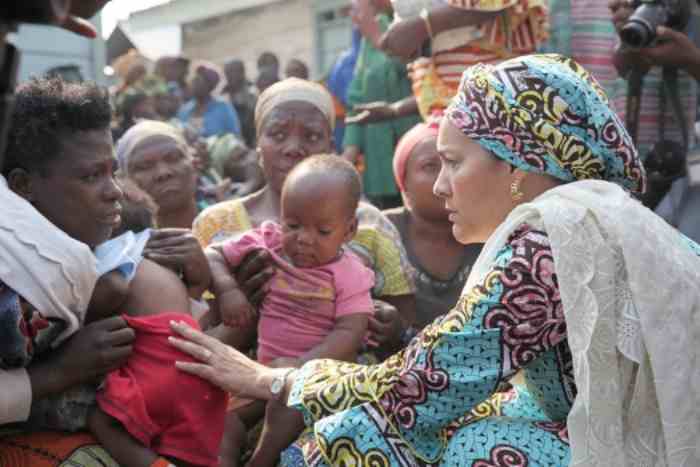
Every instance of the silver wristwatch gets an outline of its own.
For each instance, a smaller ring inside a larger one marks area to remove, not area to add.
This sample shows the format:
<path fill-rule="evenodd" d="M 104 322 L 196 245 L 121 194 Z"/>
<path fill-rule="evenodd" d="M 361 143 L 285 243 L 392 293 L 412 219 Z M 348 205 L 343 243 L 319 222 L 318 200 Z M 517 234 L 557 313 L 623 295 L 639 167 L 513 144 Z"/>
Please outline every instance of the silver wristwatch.
<path fill-rule="evenodd" d="M 273 378 L 270 384 L 269 390 L 275 400 L 279 400 L 284 390 L 289 375 L 297 370 L 296 368 L 292 368 L 287 370 L 284 374 L 276 376 Z"/>

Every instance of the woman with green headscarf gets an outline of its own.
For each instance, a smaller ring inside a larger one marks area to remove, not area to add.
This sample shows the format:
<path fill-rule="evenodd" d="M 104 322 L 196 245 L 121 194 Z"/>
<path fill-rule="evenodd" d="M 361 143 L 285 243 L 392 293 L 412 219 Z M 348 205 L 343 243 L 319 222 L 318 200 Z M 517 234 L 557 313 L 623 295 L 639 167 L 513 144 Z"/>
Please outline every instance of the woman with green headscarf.
<path fill-rule="evenodd" d="M 696 389 L 699 383 L 700 248 L 643 206 L 630 193 L 645 189 L 645 174 L 638 154 L 598 83 L 576 62 L 558 55 L 532 55 L 494 65 L 478 65 L 467 70 L 441 124 L 437 143 L 443 166 L 433 191 L 445 200 L 456 239 L 463 243 L 486 242 L 455 308 L 419 333 L 405 349 L 379 365 L 363 366 L 326 360 L 308 362 L 298 370 L 264 368 L 196 331 L 175 324 L 172 328 L 184 338 L 172 343 L 202 361 L 198 364 L 177 364 L 180 369 L 200 375 L 233 393 L 283 401 L 303 414 L 312 431 L 302 454 L 307 465 L 436 466 L 700 466 L 700 408 Z M 503 382 L 516 383 L 513 392 L 497 392 Z M 523 386 L 513 376 L 522 372 Z"/>

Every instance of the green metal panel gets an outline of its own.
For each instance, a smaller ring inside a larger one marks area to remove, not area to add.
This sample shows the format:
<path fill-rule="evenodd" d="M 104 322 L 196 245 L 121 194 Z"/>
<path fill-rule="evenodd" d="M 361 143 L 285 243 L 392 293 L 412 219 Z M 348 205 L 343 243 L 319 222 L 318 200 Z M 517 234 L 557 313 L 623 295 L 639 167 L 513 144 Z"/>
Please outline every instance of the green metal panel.
<path fill-rule="evenodd" d="M 351 46 L 351 20 L 348 13 L 351 0 L 314 0 L 312 6 L 314 17 L 314 43 L 316 75 L 321 77 L 327 73 L 339 54 Z"/>

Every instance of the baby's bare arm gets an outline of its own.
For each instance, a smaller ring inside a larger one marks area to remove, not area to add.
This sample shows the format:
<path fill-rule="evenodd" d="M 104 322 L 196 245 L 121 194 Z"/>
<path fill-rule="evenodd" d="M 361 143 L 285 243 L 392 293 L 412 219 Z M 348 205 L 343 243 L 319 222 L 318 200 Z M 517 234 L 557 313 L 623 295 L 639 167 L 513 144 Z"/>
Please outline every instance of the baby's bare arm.
<path fill-rule="evenodd" d="M 226 326 L 247 327 L 255 323 L 255 312 L 242 290 L 240 288 L 230 268 L 237 265 L 230 265 L 224 256 L 222 249 L 220 245 L 209 246 L 204 252 L 208 260 L 212 276 L 212 293 L 216 296 L 217 307 L 221 319 Z"/>

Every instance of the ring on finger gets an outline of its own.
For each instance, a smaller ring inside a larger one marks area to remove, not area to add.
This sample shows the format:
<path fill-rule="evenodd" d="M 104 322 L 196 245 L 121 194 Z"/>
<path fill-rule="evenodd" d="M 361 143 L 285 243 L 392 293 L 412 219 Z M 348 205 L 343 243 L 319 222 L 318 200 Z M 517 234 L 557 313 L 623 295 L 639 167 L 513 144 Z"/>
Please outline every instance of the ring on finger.
<path fill-rule="evenodd" d="M 202 352 L 202 361 L 208 364 L 210 364 L 212 359 L 213 353 L 208 349 L 203 349 Z"/>

